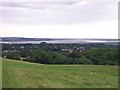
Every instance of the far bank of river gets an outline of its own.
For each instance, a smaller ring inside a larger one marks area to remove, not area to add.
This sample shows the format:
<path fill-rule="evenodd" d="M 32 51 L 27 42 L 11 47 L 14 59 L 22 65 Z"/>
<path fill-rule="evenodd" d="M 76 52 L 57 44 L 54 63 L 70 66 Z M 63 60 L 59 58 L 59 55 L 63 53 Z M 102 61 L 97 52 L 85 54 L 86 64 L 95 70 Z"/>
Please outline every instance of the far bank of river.
<path fill-rule="evenodd" d="M 109 41 L 105 40 L 51 40 L 47 41 L 13 41 L 15 42 L 7 41 L 3 41 L 5 42 L 0 41 L 0 43 L 6 44 L 4 43 L 9 44 L 29 44 L 27 43 L 34 44 L 39 44 L 43 42 L 45 42 L 49 44 L 63 44 L 76 43 L 118 43 L 118 41 L 111 41 L 107 40 Z"/>

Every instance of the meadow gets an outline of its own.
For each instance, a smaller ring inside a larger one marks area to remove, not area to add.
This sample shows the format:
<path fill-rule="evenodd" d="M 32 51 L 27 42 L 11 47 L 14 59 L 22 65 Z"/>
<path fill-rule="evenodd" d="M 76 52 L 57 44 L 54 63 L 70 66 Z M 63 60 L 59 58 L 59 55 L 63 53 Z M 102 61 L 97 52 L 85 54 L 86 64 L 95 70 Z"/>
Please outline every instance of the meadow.
<path fill-rule="evenodd" d="M 1 74 L 2 70 L 2 57 L 0 57 L 0 90 L 2 87 L 2 72 Z"/>
<path fill-rule="evenodd" d="M 3 58 L 2 61 L 3 64 L 2 65 L 3 70 L 2 73 L 2 87 L 5 88 L 117 88 L 118 86 L 118 66 L 100 65 L 63 65 L 41 64 L 33 63 L 22 61 L 12 60 Z"/>

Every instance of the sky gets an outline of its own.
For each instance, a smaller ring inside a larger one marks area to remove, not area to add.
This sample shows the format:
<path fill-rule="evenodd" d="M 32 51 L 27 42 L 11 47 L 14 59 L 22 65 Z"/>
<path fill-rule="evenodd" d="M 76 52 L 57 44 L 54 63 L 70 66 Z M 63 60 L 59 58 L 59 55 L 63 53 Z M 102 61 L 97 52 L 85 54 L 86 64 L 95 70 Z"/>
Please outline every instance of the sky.
<path fill-rule="evenodd" d="M 0 37 L 21 37 L 40 38 L 108 38 L 108 39 L 112 38 L 117 39 L 118 37 L 118 1 L 120 0 L 1 0 L 0 3 Z"/>

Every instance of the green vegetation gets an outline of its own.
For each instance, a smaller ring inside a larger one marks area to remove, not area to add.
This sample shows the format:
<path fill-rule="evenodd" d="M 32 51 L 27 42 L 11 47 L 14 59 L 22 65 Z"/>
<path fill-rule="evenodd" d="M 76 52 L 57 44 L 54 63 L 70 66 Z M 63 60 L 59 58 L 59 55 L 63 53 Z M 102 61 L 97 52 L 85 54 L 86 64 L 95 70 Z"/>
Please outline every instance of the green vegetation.
<path fill-rule="evenodd" d="M 28 62 L 20 61 L 5 59 L 3 57 L 3 88 L 117 88 L 118 86 L 118 66 L 99 65 L 53 65 L 32 63 Z M 84 56 L 83 59 L 86 59 Z"/>
<path fill-rule="evenodd" d="M 2 57 L 0 55 L 0 90 L 2 87 L 2 72 L 1 74 L 2 70 Z"/>
<path fill-rule="evenodd" d="M 118 60 L 120 59 L 118 51 L 118 45 L 114 45 L 98 44 L 86 44 L 82 45 L 78 44 L 49 44 L 42 42 L 44 43 L 38 44 L 3 44 L 2 53 L 3 51 L 2 56 L 10 59 L 21 60 L 30 62 L 34 62 L 42 64 L 85 64 L 102 65 L 118 65 Z M 119 50 L 120 52 L 120 49 Z"/>

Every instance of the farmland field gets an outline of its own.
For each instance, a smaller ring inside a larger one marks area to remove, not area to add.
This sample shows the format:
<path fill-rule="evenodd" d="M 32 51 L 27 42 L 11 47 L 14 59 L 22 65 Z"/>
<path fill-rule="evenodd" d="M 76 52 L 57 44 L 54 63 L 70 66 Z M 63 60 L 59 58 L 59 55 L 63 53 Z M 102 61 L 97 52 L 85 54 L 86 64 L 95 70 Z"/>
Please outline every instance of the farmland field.
<path fill-rule="evenodd" d="M 118 86 L 118 68 L 117 66 L 99 65 L 48 65 L 33 63 L 28 62 L 20 61 L 5 59 L 3 57 L 3 62 L 2 83 L 3 81 L 2 86 L 4 88 L 117 88 Z"/>

